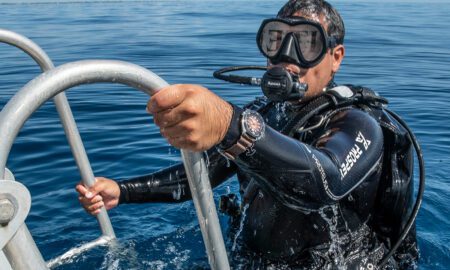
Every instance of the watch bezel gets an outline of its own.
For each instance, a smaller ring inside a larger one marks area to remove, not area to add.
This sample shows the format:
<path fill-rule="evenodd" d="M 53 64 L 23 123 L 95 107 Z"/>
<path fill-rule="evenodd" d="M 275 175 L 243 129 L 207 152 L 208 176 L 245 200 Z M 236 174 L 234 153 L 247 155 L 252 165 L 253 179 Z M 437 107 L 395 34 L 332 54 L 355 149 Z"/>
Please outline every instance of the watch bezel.
<path fill-rule="evenodd" d="M 248 110 L 248 109 L 243 112 L 241 122 L 242 134 L 246 134 L 251 137 L 256 141 L 260 139 L 264 133 L 265 129 L 265 125 L 264 120 L 258 112 L 252 110 Z M 258 130 L 255 130 L 248 126 L 253 119 L 257 121 L 260 125 Z"/>

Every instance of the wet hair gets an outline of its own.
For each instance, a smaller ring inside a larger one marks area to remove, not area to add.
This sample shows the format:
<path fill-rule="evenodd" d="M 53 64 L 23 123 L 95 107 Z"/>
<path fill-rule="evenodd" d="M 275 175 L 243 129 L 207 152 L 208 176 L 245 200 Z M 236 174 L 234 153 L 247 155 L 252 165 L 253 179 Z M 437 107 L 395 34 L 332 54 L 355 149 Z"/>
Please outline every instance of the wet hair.
<path fill-rule="evenodd" d="M 295 13 L 299 11 L 306 16 L 314 17 L 319 16 L 323 16 L 325 21 L 328 26 L 326 30 L 329 36 L 332 36 L 336 38 L 337 44 L 343 44 L 344 41 L 345 31 L 344 23 L 342 19 L 337 10 L 333 7 L 327 1 L 321 0 L 289 0 L 280 10 L 277 15 L 277 17 L 282 18 L 290 17 Z"/>

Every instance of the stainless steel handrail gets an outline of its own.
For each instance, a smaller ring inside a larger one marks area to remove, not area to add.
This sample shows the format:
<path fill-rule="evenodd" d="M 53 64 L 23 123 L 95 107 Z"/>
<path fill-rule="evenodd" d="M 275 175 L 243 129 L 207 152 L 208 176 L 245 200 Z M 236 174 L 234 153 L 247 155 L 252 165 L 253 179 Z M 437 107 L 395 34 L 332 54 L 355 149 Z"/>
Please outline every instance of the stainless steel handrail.
<path fill-rule="evenodd" d="M 87 186 L 92 186 L 95 182 L 94 174 L 91 167 L 82 141 L 72 113 L 71 109 L 64 91 L 54 97 L 54 102 L 63 126 L 75 160 L 79 170 L 83 183 Z M 0 29 L 0 41 L 16 47 L 22 50 L 33 58 L 38 64 L 43 72 L 47 71 L 55 67 L 46 53 L 35 43 L 29 39 L 17 33 L 4 29 Z M 103 237 L 104 236 L 111 239 L 115 239 L 115 234 L 109 218 L 105 208 L 103 206 L 100 213 L 97 217 Z"/>
<path fill-rule="evenodd" d="M 83 183 L 87 186 L 91 186 L 96 182 L 84 147 L 75 122 L 65 93 L 61 93 L 54 97 L 54 102 L 71 148 L 73 155 L 80 172 Z M 47 71 L 55 67 L 46 53 L 35 43 L 26 37 L 14 32 L 0 28 L 0 42 L 15 46 L 31 56 L 40 67 L 43 72 Z M 108 240 L 115 239 L 115 234 L 108 215 L 104 206 L 97 218 L 103 237 Z M 40 260 L 36 261 L 30 260 L 25 262 L 12 262 L 18 267 L 19 264 L 26 268 L 33 267 L 46 264 Z M 18 239 L 23 238 L 30 234 L 25 223 L 15 236 Z M 9 249 L 13 249 L 16 252 L 22 252 L 22 250 L 17 250 L 18 247 L 12 247 L 8 244 L 5 248 L 5 252 L 10 253 Z M 35 249 L 34 251 L 37 255 L 40 251 L 33 246 L 29 246 L 27 249 Z"/>
<path fill-rule="evenodd" d="M 69 63 L 44 73 L 27 84 L 9 101 L 0 113 L 0 158 L 0 175 L 4 174 L 6 162 L 13 143 L 19 131 L 26 121 L 45 101 L 69 88 L 79 85 L 100 82 L 110 82 L 126 84 L 141 90 L 151 95 L 158 89 L 168 85 L 165 81 L 147 69 L 133 64 L 119 61 L 93 60 Z M 191 191 L 199 220 L 210 264 L 213 269 L 229 269 L 228 260 L 212 194 L 205 163 L 201 156 L 197 153 L 182 150 L 183 161 L 187 169 Z M 26 256 L 26 254 L 13 254 L 13 256 Z M 18 245 L 26 245 L 26 243 L 14 243 Z"/>

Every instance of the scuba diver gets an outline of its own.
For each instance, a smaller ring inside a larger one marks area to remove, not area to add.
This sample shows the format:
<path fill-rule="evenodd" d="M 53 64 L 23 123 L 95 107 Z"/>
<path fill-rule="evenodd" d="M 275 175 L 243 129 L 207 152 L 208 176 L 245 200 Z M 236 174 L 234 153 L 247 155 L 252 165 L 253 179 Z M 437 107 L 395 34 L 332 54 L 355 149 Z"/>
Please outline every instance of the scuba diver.
<path fill-rule="evenodd" d="M 275 18 L 263 20 L 257 35 L 257 46 L 268 61 L 267 71 L 260 83 L 265 96 L 257 98 L 243 108 L 227 102 L 200 85 L 172 85 L 162 89 L 149 100 L 147 107 L 161 133 L 172 146 L 193 151 L 209 151 L 209 177 L 213 188 L 237 173 L 241 202 L 233 195 L 222 196 L 220 211 L 230 215 L 233 224 L 242 224 L 239 253 L 240 258 L 246 258 L 246 268 L 299 269 L 409 269 L 417 261 L 418 255 L 414 223 L 410 224 L 406 235 L 400 238 L 413 209 L 413 157 L 411 137 L 399 121 L 386 111 L 386 100 L 368 88 L 351 85 L 337 85 L 333 80 L 344 57 L 344 24 L 338 12 L 325 0 L 290 0 L 282 7 Z M 153 202 L 182 202 L 192 198 L 183 164 L 179 164 L 148 175 L 117 182 L 103 177 L 97 177 L 95 185 L 89 189 L 80 184 L 76 186 L 81 204 L 90 214 L 97 215 L 102 206 L 111 209 L 119 204 Z M 392 256 L 386 256 L 397 241 L 399 245 Z"/>

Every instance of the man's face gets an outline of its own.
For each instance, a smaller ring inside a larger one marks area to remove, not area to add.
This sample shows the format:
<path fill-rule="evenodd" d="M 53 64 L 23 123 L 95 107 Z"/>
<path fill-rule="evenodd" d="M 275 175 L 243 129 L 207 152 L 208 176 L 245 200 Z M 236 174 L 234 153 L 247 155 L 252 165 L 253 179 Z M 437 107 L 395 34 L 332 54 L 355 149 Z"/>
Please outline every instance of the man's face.
<path fill-rule="evenodd" d="M 320 63 L 313 67 L 309 68 L 303 68 L 291 63 L 280 63 L 275 66 L 282 66 L 292 73 L 299 75 L 299 81 L 308 84 L 308 89 L 305 94 L 305 98 L 309 98 L 317 95 L 321 93 L 333 76 L 338 70 L 341 62 L 344 56 L 344 49 L 343 45 L 338 45 L 332 50 L 332 52 L 330 48 Z M 303 14 L 299 12 L 295 12 L 292 16 L 297 16 L 306 18 L 320 23 L 324 29 L 328 29 L 322 16 L 320 17 L 313 17 L 303 16 Z M 271 64 L 269 59 L 268 64 L 269 68 L 276 65 Z"/>

